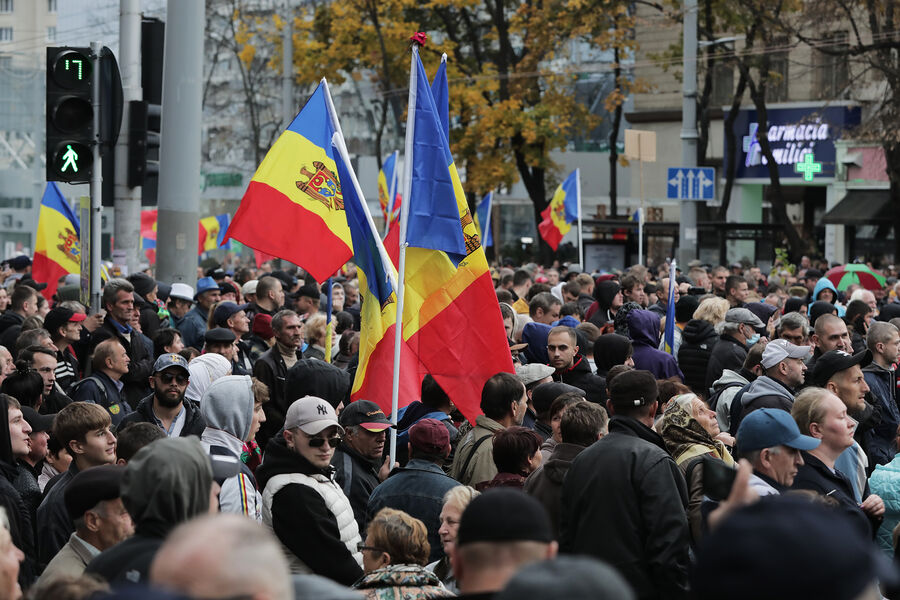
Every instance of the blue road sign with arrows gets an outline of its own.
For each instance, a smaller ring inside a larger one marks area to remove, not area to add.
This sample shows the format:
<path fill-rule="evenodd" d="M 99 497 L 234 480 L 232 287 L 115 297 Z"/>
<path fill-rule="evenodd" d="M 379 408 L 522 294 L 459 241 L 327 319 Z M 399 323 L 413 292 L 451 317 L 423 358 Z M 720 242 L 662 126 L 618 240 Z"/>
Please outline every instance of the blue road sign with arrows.
<path fill-rule="evenodd" d="M 667 182 L 667 199 L 692 200 L 713 200 L 715 196 L 715 168 L 677 167 L 668 169 Z"/>

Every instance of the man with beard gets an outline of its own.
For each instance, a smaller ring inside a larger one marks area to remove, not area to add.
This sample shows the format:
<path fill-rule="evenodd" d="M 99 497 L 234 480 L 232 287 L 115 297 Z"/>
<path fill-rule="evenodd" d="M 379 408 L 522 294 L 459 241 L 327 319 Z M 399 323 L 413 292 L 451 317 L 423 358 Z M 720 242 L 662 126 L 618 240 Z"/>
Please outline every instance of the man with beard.
<path fill-rule="evenodd" d="M 196 404 L 184 396 L 188 384 L 189 374 L 187 361 L 179 354 L 170 353 L 161 355 L 155 362 L 150 382 L 153 394 L 141 401 L 136 410 L 123 419 L 121 426 L 134 422 L 146 422 L 156 424 L 170 437 L 200 436 L 204 431 L 206 424 Z"/>

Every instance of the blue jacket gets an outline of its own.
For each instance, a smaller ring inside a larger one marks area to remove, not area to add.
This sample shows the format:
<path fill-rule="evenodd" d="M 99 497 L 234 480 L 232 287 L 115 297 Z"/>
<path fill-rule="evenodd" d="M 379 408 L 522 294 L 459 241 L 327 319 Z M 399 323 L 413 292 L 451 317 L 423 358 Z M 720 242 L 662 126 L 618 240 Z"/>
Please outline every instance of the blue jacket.
<path fill-rule="evenodd" d="M 198 350 L 202 350 L 204 343 L 204 336 L 207 329 L 207 319 L 208 315 L 196 304 L 184 317 L 176 326 L 182 334 L 184 345 L 193 347 Z"/>
<path fill-rule="evenodd" d="M 678 377 L 683 382 L 684 377 L 673 356 L 665 352 L 658 350 L 660 323 L 659 316 L 648 310 L 633 310 L 627 314 L 627 323 L 633 343 L 633 357 L 635 369 L 641 369 L 650 371 L 656 379 L 666 379 L 672 377 Z"/>
<path fill-rule="evenodd" d="M 880 412 L 881 421 L 866 433 L 865 445 L 870 459 L 876 464 L 884 465 L 892 461 L 896 453 L 896 449 L 894 443 L 900 422 L 900 413 L 896 400 L 896 372 L 885 369 L 873 361 L 872 363 L 863 369 L 864 378 L 871 391 L 871 400 Z"/>
<path fill-rule="evenodd" d="M 386 507 L 401 510 L 422 521 L 426 526 L 428 533 L 428 540 L 431 547 L 429 562 L 437 561 L 444 555 L 438 532 L 440 525 L 440 513 L 443 506 L 444 493 L 460 484 L 445 474 L 439 465 L 427 460 L 412 458 L 404 468 L 395 469 L 389 477 L 375 488 L 369 498 L 366 516 L 366 524 L 370 522 L 378 511 Z"/>
<path fill-rule="evenodd" d="M 900 522 L 900 459 L 896 458 L 887 465 L 877 465 L 869 480 L 871 492 L 881 497 L 884 502 L 885 508 L 884 520 L 876 533 L 876 540 L 878 544 L 890 557 L 894 557 L 892 534 L 893 530 Z"/>

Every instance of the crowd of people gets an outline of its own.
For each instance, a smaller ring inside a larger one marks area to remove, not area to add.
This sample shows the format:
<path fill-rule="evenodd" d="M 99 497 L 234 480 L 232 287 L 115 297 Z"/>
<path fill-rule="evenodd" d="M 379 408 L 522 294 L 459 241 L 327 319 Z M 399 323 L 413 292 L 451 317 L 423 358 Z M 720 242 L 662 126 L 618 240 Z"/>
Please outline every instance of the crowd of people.
<path fill-rule="evenodd" d="M 504 321 L 515 372 L 494 374 L 480 390 L 480 415 L 468 422 L 436 380 L 424 372 L 416 398 L 401 398 L 397 416 L 365 398 L 350 400 L 360 344 L 360 292 L 352 264 L 325 289 L 297 268 L 213 266 L 198 273 L 197 286 L 157 281 L 149 270 L 103 282 L 101 310 L 87 314 L 77 276 L 63 276 L 49 301 L 26 256 L 7 259 L 0 288 L 0 407 L 9 417 L 0 431 L 0 600 L 112 597 L 285 600 L 307 598 L 520 598 L 526 594 L 555 598 L 900 598 L 900 573 L 893 560 L 900 535 L 900 413 L 896 367 L 900 354 L 900 283 L 889 269 L 884 286 L 836 285 L 824 275 L 829 265 L 805 257 L 796 265 L 777 264 L 767 275 L 751 263 L 717 267 L 694 262 L 672 276 L 667 265 L 654 272 L 639 264 L 621 272 L 584 272 L 579 265 L 498 265 L 492 268 L 498 306 L 486 306 Z M 674 321 L 674 339 L 665 341 L 666 321 Z"/>

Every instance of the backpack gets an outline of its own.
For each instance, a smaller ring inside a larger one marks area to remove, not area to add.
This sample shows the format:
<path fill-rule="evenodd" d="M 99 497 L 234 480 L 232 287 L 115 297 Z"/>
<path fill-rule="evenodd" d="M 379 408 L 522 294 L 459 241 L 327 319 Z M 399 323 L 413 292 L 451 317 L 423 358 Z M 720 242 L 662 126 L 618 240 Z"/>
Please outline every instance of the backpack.
<path fill-rule="evenodd" d="M 716 411 L 718 401 L 722 393 L 726 390 L 735 387 L 740 387 L 747 384 L 739 382 L 730 382 L 714 392 L 712 395 L 710 395 L 707 402 L 710 410 Z"/>

